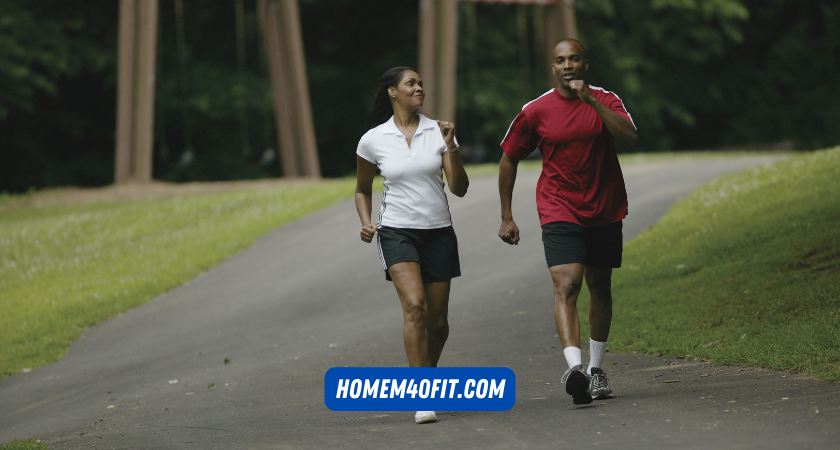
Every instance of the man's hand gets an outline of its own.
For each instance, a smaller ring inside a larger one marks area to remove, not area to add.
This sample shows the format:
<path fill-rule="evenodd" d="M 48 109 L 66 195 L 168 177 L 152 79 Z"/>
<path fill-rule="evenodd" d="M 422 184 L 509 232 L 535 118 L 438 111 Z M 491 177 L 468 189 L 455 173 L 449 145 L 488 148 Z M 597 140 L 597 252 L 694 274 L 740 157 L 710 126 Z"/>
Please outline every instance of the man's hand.
<path fill-rule="evenodd" d="M 519 234 L 519 230 L 515 223 L 512 219 L 507 220 L 503 220 L 502 224 L 499 231 L 498 236 L 505 242 L 511 245 L 517 245 L 520 239 Z"/>
<path fill-rule="evenodd" d="M 587 84 L 582 80 L 570 80 L 570 87 L 578 96 L 584 102 L 590 106 L 596 111 L 603 121 L 610 134 L 619 142 L 628 147 L 633 147 L 637 139 L 637 132 L 634 124 L 624 117 L 620 116 L 615 112 L 595 98 L 589 90 Z"/>
<path fill-rule="evenodd" d="M 581 100 L 588 104 L 591 104 L 591 101 L 596 100 L 589 90 L 587 84 L 582 80 L 571 80 L 569 83 L 570 87 L 577 95 Z"/>
<path fill-rule="evenodd" d="M 369 224 L 362 227 L 360 234 L 361 240 L 367 243 L 370 243 L 375 235 L 377 234 L 377 230 L 376 226 L 372 224 Z"/>

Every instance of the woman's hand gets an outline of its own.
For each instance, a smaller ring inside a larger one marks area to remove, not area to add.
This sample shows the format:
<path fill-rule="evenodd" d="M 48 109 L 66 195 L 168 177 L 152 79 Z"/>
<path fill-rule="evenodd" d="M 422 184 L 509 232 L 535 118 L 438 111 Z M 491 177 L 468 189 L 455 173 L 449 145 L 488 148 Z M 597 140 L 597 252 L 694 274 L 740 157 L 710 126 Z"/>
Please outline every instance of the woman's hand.
<path fill-rule="evenodd" d="M 377 227 L 373 224 L 369 224 L 362 227 L 360 234 L 361 240 L 367 243 L 371 243 L 373 238 L 377 233 Z"/>
<path fill-rule="evenodd" d="M 453 150 L 457 147 L 454 140 L 455 138 L 455 127 L 454 123 L 438 120 L 437 120 L 442 136 L 446 144 L 448 149 Z"/>

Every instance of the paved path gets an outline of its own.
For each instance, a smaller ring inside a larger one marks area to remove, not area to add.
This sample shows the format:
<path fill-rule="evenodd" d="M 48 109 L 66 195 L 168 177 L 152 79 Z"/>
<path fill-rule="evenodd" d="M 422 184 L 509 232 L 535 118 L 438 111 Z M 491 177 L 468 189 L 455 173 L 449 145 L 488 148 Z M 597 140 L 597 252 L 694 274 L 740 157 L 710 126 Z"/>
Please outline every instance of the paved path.
<path fill-rule="evenodd" d="M 640 355 L 608 353 L 605 362 L 617 397 L 574 408 L 558 380 L 565 365 L 553 325 L 551 283 L 544 263 L 534 202 L 535 173 L 522 173 L 515 190 L 514 213 L 523 235 L 520 245 L 513 248 L 498 241 L 498 200 L 494 178 L 474 179 L 467 198 L 450 200 L 461 249 L 463 277 L 454 280 L 450 315 L 451 335 L 440 364 L 450 366 L 508 366 L 517 373 L 517 404 L 511 411 L 442 413 L 437 424 L 415 426 L 412 412 L 331 412 L 323 405 L 322 378 L 328 368 L 341 365 L 405 366 L 401 335 L 401 313 L 392 285 L 386 282 L 374 247 L 358 241 L 358 219 L 350 201 L 283 227 L 201 276 L 151 302 L 87 330 L 62 361 L 0 381 L 0 442 L 33 436 L 47 441 L 52 449 L 89 448 L 148 449 L 210 448 L 231 449 L 444 447 L 448 448 L 771 448 L 835 448 L 840 437 L 840 386 L 773 371 Z M 768 161 L 767 156 L 692 162 L 637 165 L 624 167 L 632 209 L 624 227 L 628 238 L 655 222 L 675 200 L 717 174 Z"/>

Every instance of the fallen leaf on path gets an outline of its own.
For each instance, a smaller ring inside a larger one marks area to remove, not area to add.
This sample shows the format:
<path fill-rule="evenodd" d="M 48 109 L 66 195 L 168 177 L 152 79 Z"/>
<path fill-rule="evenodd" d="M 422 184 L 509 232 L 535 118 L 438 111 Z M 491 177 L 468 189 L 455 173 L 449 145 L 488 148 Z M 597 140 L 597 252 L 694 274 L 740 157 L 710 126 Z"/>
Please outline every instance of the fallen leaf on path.
<path fill-rule="evenodd" d="M 660 382 L 662 383 L 672 383 L 681 382 L 681 380 L 677 379 L 673 380 L 664 380 Z"/>

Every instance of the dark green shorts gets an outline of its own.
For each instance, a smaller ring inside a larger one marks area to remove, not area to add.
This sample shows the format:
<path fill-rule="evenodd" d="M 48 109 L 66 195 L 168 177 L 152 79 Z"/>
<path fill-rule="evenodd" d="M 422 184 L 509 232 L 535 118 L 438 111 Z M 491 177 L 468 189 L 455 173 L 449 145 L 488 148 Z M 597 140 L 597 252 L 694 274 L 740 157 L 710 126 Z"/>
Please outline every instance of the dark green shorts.
<path fill-rule="evenodd" d="M 622 220 L 608 225 L 597 227 L 584 227 L 580 225 L 568 222 L 554 222 L 546 224 L 542 227 L 542 236 L 546 259 L 548 267 L 573 263 L 577 263 L 600 268 L 617 268 L 621 267 L 623 244 Z"/>
<path fill-rule="evenodd" d="M 447 281 L 461 275 L 458 251 L 457 240 L 452 226 L 434 229 L 421 229 L 395 228 L 382 226 L 378 229 L 377 240 L 380 256 L 385 270 L 386 280 L 392 281 L 387 269 L 392 265 L 401 262 L 416 262 L 420 264 L 422 281 L 427 282 Z"/>

